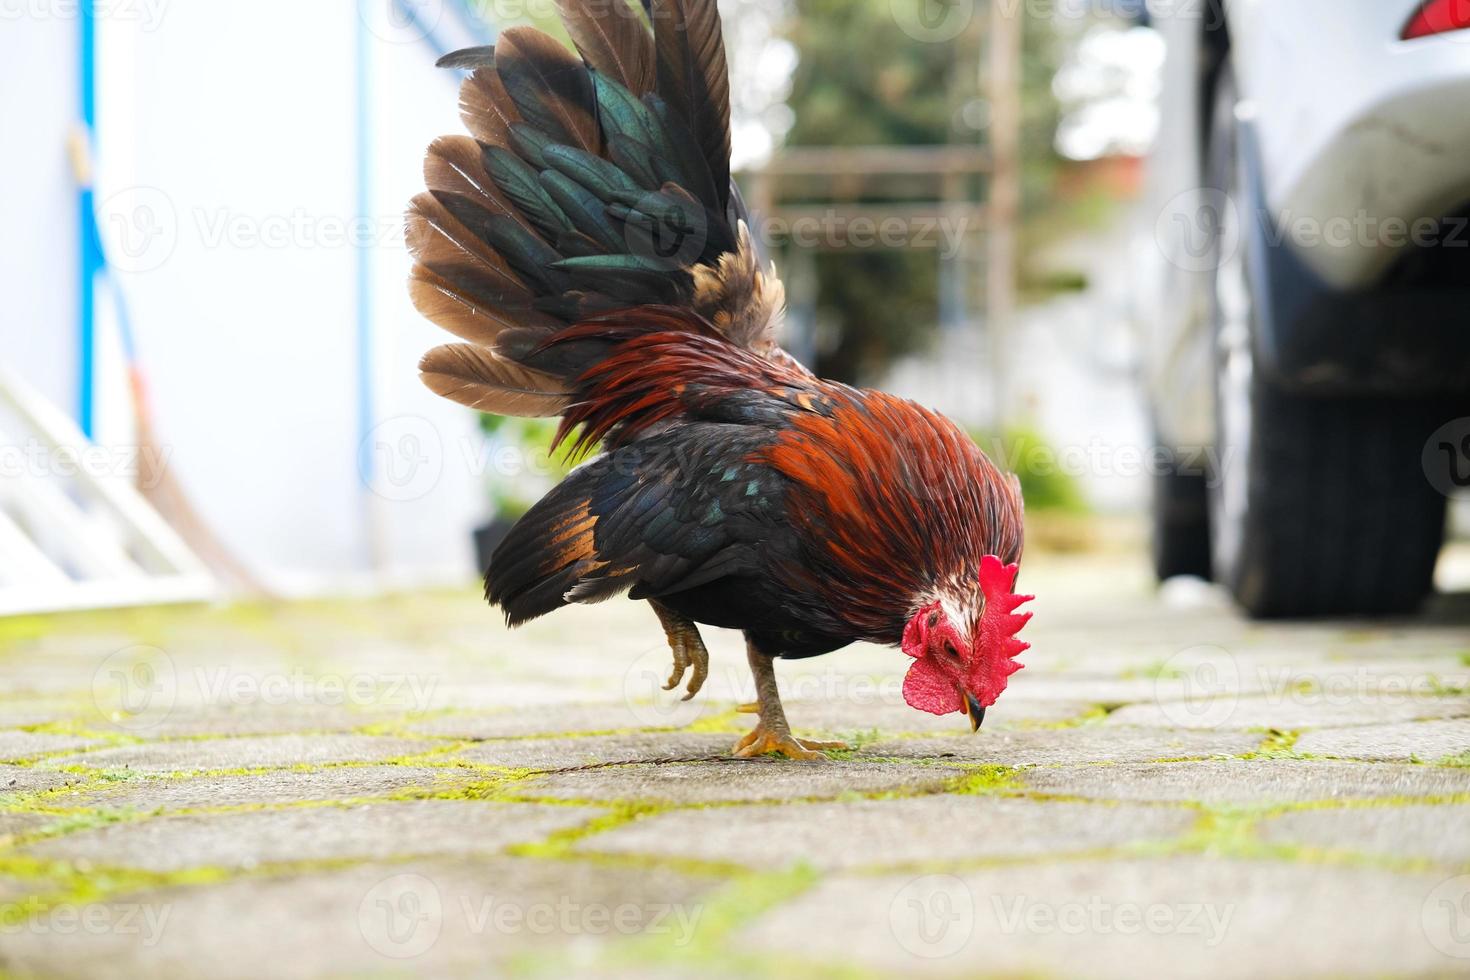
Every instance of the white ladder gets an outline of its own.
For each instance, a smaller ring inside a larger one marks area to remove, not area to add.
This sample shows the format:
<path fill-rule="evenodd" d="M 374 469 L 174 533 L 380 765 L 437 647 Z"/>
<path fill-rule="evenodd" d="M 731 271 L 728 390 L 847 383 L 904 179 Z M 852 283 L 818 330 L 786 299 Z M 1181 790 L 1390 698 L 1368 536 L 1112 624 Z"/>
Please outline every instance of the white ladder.
<path fill-rule="evenodd" d="M 133 486 L 126 455 L 95 447 L 65 414 L 10 371 L 0 366 L 0 616 L 87 608 L 207 600 L 218 595 L 218 583 L 204 564 Z M 110 453 L 115 465 L 95 466 L 93 461 Z"/>

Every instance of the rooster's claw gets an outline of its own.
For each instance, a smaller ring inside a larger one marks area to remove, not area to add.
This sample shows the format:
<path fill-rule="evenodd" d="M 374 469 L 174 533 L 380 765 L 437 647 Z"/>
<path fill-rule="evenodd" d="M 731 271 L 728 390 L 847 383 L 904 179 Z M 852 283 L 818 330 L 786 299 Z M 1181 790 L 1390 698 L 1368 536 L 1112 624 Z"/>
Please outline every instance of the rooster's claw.
<path fill-rule="evenodd" d="M 673 655 L 673 671 L 669 675 L 669 682 L 663 684 L 664 691 L 673 691 L 684 678 L 684 674 L 692 667 L 694 671 L 689 678 L 689 685 L 684 696 L 684 702 L 701 691 L 705 678 L 710 676 L 710 654 L 704 647 L 704 642 L 694 624 L 690 623 L 688 629 L 669 629 L 669 650 Z"/>
<path fill-rule="evenodd" d="M 751 758 L 774 753 L 796 760 L 805 761 L 814 761 L 826 759 L 823 750 L 843 750 L 848 748 L 847 744 L 836 741 L 818 741 L 798 739 L 788 733 L 774 732 L 761 724 L 741 739 L 734 748 L 733 755 L 738 758 Z"/>

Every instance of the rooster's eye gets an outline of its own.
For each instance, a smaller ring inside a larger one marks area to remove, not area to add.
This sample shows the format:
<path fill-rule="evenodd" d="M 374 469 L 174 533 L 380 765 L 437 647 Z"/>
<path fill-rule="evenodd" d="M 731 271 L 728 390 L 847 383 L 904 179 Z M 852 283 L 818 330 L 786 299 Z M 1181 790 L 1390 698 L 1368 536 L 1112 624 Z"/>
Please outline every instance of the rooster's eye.
<path fill-rule="evenodd" d="M 952 641 L 945 641 L 943 649 L 946 656 L 953 660 L 959 661 L 960 655 L 956 647 Z"/>

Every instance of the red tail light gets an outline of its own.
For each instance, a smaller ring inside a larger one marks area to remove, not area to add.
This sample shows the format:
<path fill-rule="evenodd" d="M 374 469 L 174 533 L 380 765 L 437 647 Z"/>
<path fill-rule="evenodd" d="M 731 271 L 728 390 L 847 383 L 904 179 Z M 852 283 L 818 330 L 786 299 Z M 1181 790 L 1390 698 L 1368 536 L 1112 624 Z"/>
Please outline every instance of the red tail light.
<path fill-rule="evenodd" d="M 1461 29 L 1470 28 L 1470 0 L 1426 0 L 1404 28 L 1401 37 L 1405 40 L 1413 39 Z"/>

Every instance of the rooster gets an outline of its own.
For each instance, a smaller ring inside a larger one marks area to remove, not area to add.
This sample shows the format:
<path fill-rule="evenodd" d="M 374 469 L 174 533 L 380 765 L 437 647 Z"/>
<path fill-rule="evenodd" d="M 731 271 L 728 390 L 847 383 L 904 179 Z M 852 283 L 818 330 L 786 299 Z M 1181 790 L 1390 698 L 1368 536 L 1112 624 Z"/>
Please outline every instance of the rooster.
<path fill-rule="evenodd" d="M 697 623 L 744 631 L 759 722 L 734 748 L 741 758 L 771 753 L 808 760 L 841 745 L 793 738 L 778 694 L 772 660 L 824 654 L 859 640 L 898 646 L 911 659 L 902 689 L 907 704 L 933 714 L 965 712 L 974 731 L 1020 665 L 1023 596 L 1012 593 L 1022 546 L 1022 501 L 1015 477 L 1004 474 L 950 421 L 909 401 L 818 379 L 777 345 L 785 299 L 774 269 L 757 259 L 748 212 L 730 176 L 729 88 L 720 20 L 714 0 L 646 0 L 641 11 L 619 0 L 558 0 L 576 54 L 534 28 L 506 29 L 495 45 L 449 54 L 440 65 L 469 71 L 461 89 L 461 114 L 471 136 L 444 136 L 429 146 L 425 191 L 410 204 L 406 234 L 416 261 L 409 289 L 418 310 L 463 341 L 434 348 L 420 362 L 422 378 L 434 392 L 486 413 L 562 419 L 556 440 L 579 452 L 601 447 L 525 514 L 491 556 L 485 594 L 513 627 L 566 605 L 626 594 L 649 603 L 667 635 L 674 661 L 668 691 L 688 677 L 687 700 L 708 676 L 708 657 Z"/>

